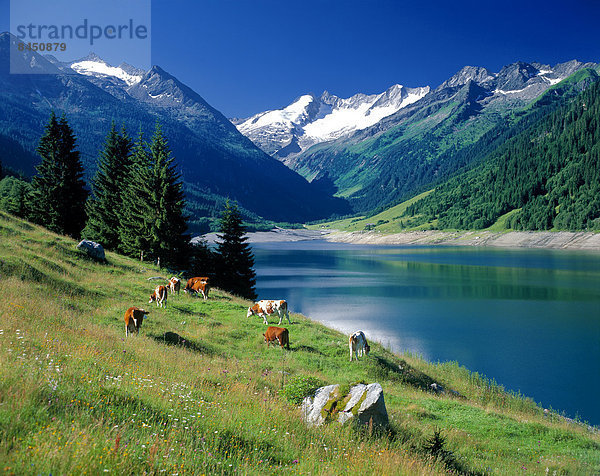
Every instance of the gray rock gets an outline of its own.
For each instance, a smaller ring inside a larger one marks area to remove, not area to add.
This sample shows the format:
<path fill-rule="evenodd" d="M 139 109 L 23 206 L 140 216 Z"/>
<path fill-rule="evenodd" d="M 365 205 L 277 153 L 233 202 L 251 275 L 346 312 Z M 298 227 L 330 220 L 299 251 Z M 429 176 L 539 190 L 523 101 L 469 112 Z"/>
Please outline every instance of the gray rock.
<path fill-rule="evenodd" d="M 105 252 L 101 244 L 94 242 L 90 240 L 83 240 L 77 245 L 77 249 L 85 251 L 89 257 L 99 261 L 106 261 Z"/>
<path fill-rule="evenodd" d="M 330 399 L 331 395 L 335 390 L 339 389 L 339 385 L 328 385 L 330 386 L 321 387 L 316 390 L 314 397 L 306 397 L 302 404 L 302 417 L 308 426 L 320 426 L 326 421 L 322 411 L 325 406 Z"/>
<path fill-rule="evenodd" d="M 359 402 L 367 389 L 367 385 L 359 384 L 352 387 L 351 388 L 348 396 L 351 398 L 348 401 L 343 410 L 340 411 L 338 415 L 338 422 L 343 424 L 354 417 L 352 410 Z"/>
<path fill-rule="evenodd" d="M 326 422 L 329 416 L 337 415 L 336 420 L 342 424 L 352 420 L 365 424 L 371 423 L 375 426 L 388 426 L 389 420 L 384 399 L 382 387 L 379 383 L 373 383 L 368 385 L 358 384 L 352 387 L 347 395 L 339 395 L 339 385 L 331 385 L 319 388 L 315 393 L 314 397 L 305 398 L 302 405 L 302 418 L 310 426 L 319 426 Z"/>
<path fill-rule="evenodd" d="M 389 420 L 384 400 L 383 389 L 379 383 L 374 383 L 367 385 L 366 396 L 358 410 L 358 418 L 361 423 L 368 424 L 372 421 L 374 426 L 388 426 Z"/>

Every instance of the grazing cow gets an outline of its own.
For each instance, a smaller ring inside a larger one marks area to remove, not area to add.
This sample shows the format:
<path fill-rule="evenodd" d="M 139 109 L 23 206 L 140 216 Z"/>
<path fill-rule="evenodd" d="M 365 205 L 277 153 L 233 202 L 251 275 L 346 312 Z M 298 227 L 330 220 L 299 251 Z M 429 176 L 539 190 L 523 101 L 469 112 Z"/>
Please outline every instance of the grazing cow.
<path fill-rule="evenodd" d="M 281 325 L 284 316 L 287 317 L 288 323 L 291 324 L 288 311 L 287 302 L 284 300 L 260 300 L 252 306 L 248 308 L 247 317 L 254 315 L 257 315 L 263 318 L 265 326 L 268 324 L 267 316 L 277 313 L 279 320 L 278 325 Z"/>
<path fill-rule="evenodd" d="M 197 294 L 201 293 L 204 299 L 205 301 L 206 299 L 207 301 L 210 288 L 210 286 L 208 282 L 204 281 L 197 281 L 197 282 L 193 284 L 189 292 L 194 292 Z"/>
<path fill-rule="evenodd" d="M 356 360 L 358 360 L 359 356 L 368 355 L 370 351 L 370 347 L 367 342 L 365 335 L 362 331 L 357 331 L 349 337 L 350 362 L 351 360 L 352 362 L 353 354 L 356 354 Z"/>
<path fill-rule="evenodd" d="M 149 304 L 156 300 L 157 306 L 166 307 L 167 301 L 167 287 L 162 285 L 158 285 L 150 297 Z"/>
<path fill-rule="evenodd" d="M 170 289 L 172 294 L 175 294 L 176 291 L 179 296 L 180 290 L 181 282 L 179 278 L 175 277 L 172 277 L 169 281 L 168 286 Z"/>
<path fill-rule="evenodd" d="M 184 289 L 184 292 L 188 293 L 192 291 L 192 289 L 193 285 L 197 282 L 201 282 L 208 283 L 209 279 L 208 277 L 195 277 L 188 279 L 186 285 Z"/>
<path fill-rule="evenodd" d="M 282 349 L 285 347 L 289 350 L 289 334 L 288 329 L 279 327 L 270 326 L 267 330 L 263 335 L 268 347 L 271 342 L 278 341 Z"/>
<path fill-rule="evenodd" d="M 146 314 L 149 314 L 149 312 L 140 308 L 136 307 L 130 307 L 126 312 L 124 317 L 125 325 L 126 337 L 131 333 L 139 334 L 138 333 Z"/>

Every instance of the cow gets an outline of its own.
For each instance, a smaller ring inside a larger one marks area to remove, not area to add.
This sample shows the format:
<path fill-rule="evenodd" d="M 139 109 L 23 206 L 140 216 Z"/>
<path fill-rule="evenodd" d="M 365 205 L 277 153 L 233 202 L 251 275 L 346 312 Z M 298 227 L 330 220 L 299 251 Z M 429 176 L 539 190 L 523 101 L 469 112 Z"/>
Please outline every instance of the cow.
<path fill-rule="evenodd" d="M 291 324 L 288 311 L 287 302 L 284 300 L 260 300 L 252 306 L 248 308 L 247 317 L 254 315 L 257 315 L 263 318 L 265 326 L 268 324 L 267 316 L 277 313 L 279 320 L 278 325 L 281 325 L 284 316 L 287 317 L 288 323 Z"/>
<path fill-rule="evenodd" d="M 158 285 L 150 297 L 149 304 L 156 300 L 157 307 L 166 307 L 168 294 L 167 291 L 167 287 L 162 285 Z"/>
<path fill-rule="evenodd" d="M 263 335 L 268 347 L 271 342 L 278 341 L 282 349 L 285 347 L 289 350 L 289 334 L 288 329 L 279 327 L 269 326 L 265 334 L 264 332 Z"/>
<path fill-rule="evenodd" d="M 149 314 L 149 312 L 143 309 L 136 307 L 130 307 L 126 312 L 124 316 L 125 325 L 126 337 L 131 333 L 139 334 L 138 333 L 146 314 Z"/>
<path fill-rule="evenodd" d="M 193 285 L 197 282 L 203 282 L 208 283 L 209 279 L 208 277 L 195 277 L 188 279 L 186 285 L 184 289 L 184 292 L 188 293 L 192 291 L 192 289 Z"/>
<path fill-rule="evenodd" d="M 359 356 L 368 355 L 370 351 L 370 347 L 367 342 L 365 335 L 362 331 L 357 331 L 349 337 L 350 363 L 351 362 L 354 354 L 356 354 L 356 360 L 358 360 Z"/>
<path fill-rule="evenodd" d="M 168 285 L 169 289 L 170 287 L 171 293 L 171 294 L 175 294 L 176 291 L 179 296 L 180 290 L 181 282 L 179 278 L 175 277 L 173 277 L 169 280 Z"/>
<path fill-rule="evenodd" d="M 207 301 L 210 288 L 210 287 L 209 283 L 205 281 L 197 281 L 197 282 L 193 284 L 189 292 L 194 292 L 197 294 L 201 293 L 205 301 L 206 299 Z"/>

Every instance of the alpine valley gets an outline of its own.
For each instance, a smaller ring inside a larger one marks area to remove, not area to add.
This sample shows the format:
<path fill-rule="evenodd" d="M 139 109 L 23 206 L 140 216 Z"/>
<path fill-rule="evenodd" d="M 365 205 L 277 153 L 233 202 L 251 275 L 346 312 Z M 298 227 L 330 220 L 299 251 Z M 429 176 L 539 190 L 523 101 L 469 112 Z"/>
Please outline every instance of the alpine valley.
<path fill-rule="evenodd" d="M 65 113 L 75 132 L 88 180 L 95 170 L 98 153 L 113 120 L 135 138 L 140 132 L 149 137 L 157 121 L 161 124 L 180 169 L 188 202 L 191 232 L 206 232 L 227 198 L 237 201 L 247 222 L 305 222 L 360 215 L 370 217 L 389 209 L 380 222 L 370 220 L 369 228 L 396 221 L 399 228 L 484 228 L 511 214 L 511 222 L 501 221 L 505 226 L 526 229 L 585 229 L 599 227 L 600 203 L 596 204 L 593 182 L 599 171 L 597 130 L 593 132 L 599 65 L 574 60 L 556 65 L 516 62 L 494 73 L 482 67 L 467 66 L 438 86 L 405 87 L 397 83 L 380 93 L 341 98 L 329 93 L 301 95 L 286 107 L 230 120 L 179 80 L 156 65 L 146 72 L 127 64 L 111 66 L 94 54 L 67 64 L 29 50 L 12 59 L 33 74 L 9 75 L 9 48 L 18 40 L 8 33 L 0 34 L 0 157 L 4 168 L 31 177 L 39 160 L 35 150 L 51 111 Z M 525 161 L 535 146 L 538 159 L 550 149 L 567 158 L 560 163 Z M 518 169 L 513 173 L 505 173 L 510 162 Z M 564 146 L 576 141 L 576 151 Z"/>
<path fill-rule="evenodd" d="M 426 227 L 479 228 L 490 226 L 504 214 L 522 208 L 530 199 L 551 207 L 547 201 L 536 198 L 550 193 L 544 185 L 563 167 L 552 171 L 521 167 L 517 175 L 498 185 L 494 180 L 495 169 L 485 165 L 492 160 L 497 164 L 508 160 L 499 149 L 512 141 L 536 142 L 537 135 L 544 134 L 542 148 L 558 147 L 559 134 L 550 134 L 549 115 L 566 113 L 587 89 L 598 80 L 598 64 L 573 61 L 552 66 L 536 63 L 518 62 L 505 66 L 497 74 L 480 67 L 466 67 L 434 89 L 423 87 L 410 89 L 396 84 L 382 94 L 370 95 L 359 94 L 343 100 L 324 92 L 323 96 L 304 95 L 283 109 L 261 113 L 246 120 L 235 120 L 238 129 L 266 151 L 326 191 L 347 199 L 355 213 L 366 214 L 369 228 L 387 225 L 382 230 Z M 433 198 L 428 198 L 428 205 L 408 207 L 400 204 L 406 200 L 418 201 L 430 191 L 454 177 L 454 187 L 467 186 L 483 170 L 488 174 L 462 195 L 461 205 L 445 196 L 432 205 Z M 519 227 L 585 229 L 600 211 L 591 210 L 578 223 L 552 222 L 556 214 L 537 224 L 522 222 Z M 510 189 L 507 183 L 525 183 L 534 172 L 538 179 L 512 192 L 524 199 L 497 204 L 491 195 L 498 196 L 501 189 Z M 481 192 L 493 189 L 486 199 L 477 199 L 480 208 L 470 206 L 469 219 L 455 218 L 462 214 L 458 209 Z M 387 213 L 380 223 L 368 218 L 396 204 L 404 211 Z M 593 140 L 579 151 L 582 156 L 598 145 Z M 590 160 L 586 167 L 598 171 L 598 161 Z M 443 220 L 451 206 L 454 220 Z M 387 222 L 397 219 L 400 226 L 390 228 Z M 563 125 L 563 132 L 576 126 L 573 122 Z M 517 153 L 524 158 L 525 148 Z M 557 208 L 562 202 L 554 200 Z"/>
<path fill-rule="evenodd" d="M 25 50 L 20 57 L 11 60 L 19 62 L 19 71 L 30 69 L 32 74 L 9 74 L 10 44 L 18 39 L 9 33 L 1 33 L 0 40 L 0 156 L 3 166 L 28 176 L 32 175 L 39 160 L 35 150 L 51 111 L 59 115 L 65 113 L 77 137 L 77 144 L 89 178 L 94 172 L 99 151 L 113 120 L 119 127 L 123 124 L 134 138 L 141 132 L 148 138 L 159 120 L 179 166 L 186 192 L 192 232 L 206 231 L 210 214 L 218 214 L 227 197 L 237 201 L 247 219 L 254 221 L 261 219 L 284 221 L 290 217 L 299 222 L 350 212 L 344 199 L 332 197 L 258 148 L 238 131 L 232 123 L 194 91 L 157 66 L 145 72 L 126 64 L 114 68 L 93 54 L 72 63 L 61 63 L 51 56 Z"/>

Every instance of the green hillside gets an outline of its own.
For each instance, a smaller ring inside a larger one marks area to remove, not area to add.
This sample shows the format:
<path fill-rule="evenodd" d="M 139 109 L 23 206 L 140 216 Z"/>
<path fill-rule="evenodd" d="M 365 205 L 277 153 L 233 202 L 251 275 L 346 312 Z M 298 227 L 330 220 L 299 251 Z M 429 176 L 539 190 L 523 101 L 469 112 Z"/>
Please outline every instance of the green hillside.
<path fill-rule="evenodd" d="M 518 209 L 505 223 L 508 228 L 530 230 L 595 230 L 600 228 L 600 86 L 597 82 L 578 96 L 575 100 L 530 126 L 492 152 L 481 166 L 457 176 L 439 187 L 431 194 L 407 208 L 404 217 L 419 217 L 415 224 L 436 223 L 439 228 L 481 229 L 491 226 L 506 214 Z"/>
<path fill-rule="evenodd" d="M 331 142 L 317 144 L 297 157 L 292 165 L 294 169 L 309 179 L 328 180 L 332 191 L 347 199 L 357 213 L 371 213 L 412 197 L 444 182 L 465 169 L 481 163 L 494 150 L 513 137 L 562 106 L 600 77 L 595 69 L 586 68 L 578 71 L 530 101 L 511 99 L 507 95 L 488 103 L 491 92 L 471 82 L 458 88 L 442 88 L 386 120 L 381 127 Z"/>
<path fill-rule="evenodd" d="M 381 207 L 368 215 L 329 222 L 320 226 L 347 231 L 376 230 L 385 233 L 395 233 L 411 230 L 434 229 L 451 230 L 461 229 L 520 230 L 599 230 L 600 206 L 599 192 L 600 182 L 600 125 L 598 120 L 600 109 L 600 85 L 597 73 L 589 68 L 574 74 L 549 90 L 528 107 L 511 115 L 503 125 L 496 127 L 485 134 L 475 143 L 455 153 L 455 160 L 465 166 L 447 180 L 438 182 L 435 187 L 389 208 Z"/>
<path fill-rule="evenodd" d="M 108 252 L 108 265 L 91 261 L 75 248 L 75 242 L 0 212 L 0 394 L 0 471 L 4 474 L 277 474 L 281 473 L 318 474 L 518 474 L 597 474 L 600 470 L 600 434 L 536 406 L 531 400 L 504 392 L 498 385 L 453 363 L 432 364 L 410 355 L 394 355 L 377 343 L 361 362 L 348 362 L 347 337 L 299 315 L 293 315 L 290 330 L 291 352 L 263 344 L 261 318 L 246 318 L 247 302 L 215 289 L 207 302 L 187 295 L 170 296 L 165 310 L 146 303 L 156 282 L 147 278 L 170 275 L 149 265 Z M 334 424 L 310 430 L 300 420 L 300 410 L 284 396 L 299 396 L 299 379 L 309 377 L 325 383 L 380 382 L 392 424 L 387 432 Z M 123 313 L 133 304 L 151 310 L 138 335 L 125 339 Z M 427 389 L 435 381 L 449 391 L 436 395 Z"/>

